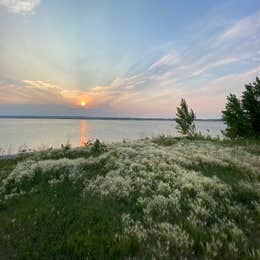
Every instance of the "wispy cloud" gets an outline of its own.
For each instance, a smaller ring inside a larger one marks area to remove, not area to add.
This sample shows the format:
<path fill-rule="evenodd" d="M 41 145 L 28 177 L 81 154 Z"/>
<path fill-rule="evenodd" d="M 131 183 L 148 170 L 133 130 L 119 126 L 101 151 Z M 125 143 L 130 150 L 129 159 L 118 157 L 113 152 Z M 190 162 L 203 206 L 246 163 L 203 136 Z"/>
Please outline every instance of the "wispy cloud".
<path fill-rule="evenodd" d="M 14 13 L 18 13 L 25 14 L 32 13 L 33 11 L 40 2 L 42 0 L 0 0 L 0 4 L 8 8 L 9 11 Z"/>
<path fill-rule="evenodd" d="M 225 30 L 223 34 L 219 37 L 218 42 L 221 43 L 234 40 L 248 37 L 253 36 L 259 33 L 260 27 L 260 10 L 253 14 L 238 21 L 233 23 L 230 27 Z"/>
<path fill-rule="evenodd" d="M 205 35 L 193 45 L 185 49 L 179 49 L 175 47 L 160 58 L 156 60 L 145 70 L 129 77 L 119 78 L 115 79 L 108 87 L 104 87 L 104 92 L 112 97 L 110 101 L 111 106 L 115 106 L 119 109 L 125 111 L 149 111 L 152 115 L 159 111 L 165 114 L 171 113 L 169 110 L 170 106 L 174 110 L 181 97 L 186 97 L 195 108 L 199 110 L 199 114 L 205 114 L 208 112 L 215 115 L 219 115 L 225 101 L 225 97 L 231 92 L 237 93 L 241 93 L 245 83 L 254 80 L 260 73 L 260 68 L 257 62 L 256 58 L 259 54 L 260 38 L 260 10 L 255 13 L 230 24 L 223 26 L 222 30 L 219 30 L 209 35 Z M 207 20 L 203 22 L 207 25 Z"/>
<path fill-rule="evenodd" d="M 117 77 L 108 84 L 100 86 L 95 86 L 90 89 L 83 90 L 65 89 L 48 81 L 37 81 L 25 80 L 19 84 L 10 84 L 4 83 L 0 84 L 0 103 L 27 104 L 60 104 L 66 106 L 78 106 L 81 100 L 85 100 L 88 105 L 88 109 L 102 107 L 115 111 L 120 111 L 121 115 L 158 116 L 174 116 L 175 109 L 179 102 L 180 98 L 185 97 L 199 116 L 219 116 L 224 106 L 226 96 L 231 92 L 239 95 L 247 82 L 254 80 L 256 76 L 260 76 L 259 58 L 260 34 L 260 10 L 255 13 L 236 21 L 231 21 L 220 25 L 211 15 L 210 19 L 215 21 L 211 25 L 207 19 L 202 22 L 197 30 L 199 36 L 188 46 L 180 46 L 180 44 L 169 43 L 165 49 L 159 58 L 155 55 L 153 61 L 145 66 L 138 66 L 141 68 L 122 77 Z"/>
<path fill-rule="evenodd" d="M 34 81 L 26 80 L 18 84 L 16 83 L 11 84 L 4 82 L 0 82 L 0 93 L 1 91 L 0 102 L 2 104 L 47 104 L 58 103 L 62 102 L 62 98 L 61 91 L 62 89 L 54 85 L 49 82 L 39 81 Z"/>
<path fill-rule="evenodd" d="M 107 102 L 111 99 L 111 95 L 108 95 L 109 88 L 105 88 L 100 86 L 97 86 L 88 91 L 84 91 L 69 89 L 65 89 L 50 82 L 51 81 L 31 80 L 24 80 L 18 84 L 14 83 L 0 82 L 0 104 L 38 104 L 47 106 L 51 104 L 57 104 L 78 107 L 83 99 L 87 104 L 87 108 L 92 107 L 96 107 L 102 105 Z"/>

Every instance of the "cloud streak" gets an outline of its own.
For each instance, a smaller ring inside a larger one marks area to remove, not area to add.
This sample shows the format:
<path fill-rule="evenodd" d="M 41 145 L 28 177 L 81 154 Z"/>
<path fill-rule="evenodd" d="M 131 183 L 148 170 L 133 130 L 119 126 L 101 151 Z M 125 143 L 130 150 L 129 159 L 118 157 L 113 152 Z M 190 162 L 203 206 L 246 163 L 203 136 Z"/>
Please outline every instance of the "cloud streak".
<path fill-rule="evenodd" d="M 84 91 L 69 89 L 65 89 L 52 83 L 48 81 L 34 80 L 24 80 L 19 84 L 12 84 L 5 82 L 0 82 L 0 104 L 18 104 L 23 105 L 27 104 L 36 105 L 38 104 L 47 106 L 53 104 L 68 106 L 73 107 L 79 107 L 82 100 L 87 103 L 87 108 L 101 106 L 108 102 L 112 97 L 111 95 L 108 95 L 108 90 L 112 88 L 106 88 L 99 86 L 97 86 L 88 91 Z"/>
<path fill-rule="evenodd" d="M 225 31 L 218 40 L 218 43 L 221 43 L 229 41 L 233 41 L 238 39 L 250 37 L 259 33 L 260 27 L 260 10 L 253 14 L 240 20 L 236 22 Z"/>
<path fill-rule="evenodd" d="M 260 73 L 260 68 L 258 62 L 260 39 L 260 10 L 253 14 L 224 27 L 209 37 L 206 45 L 203 40 L 197 42 L 195 45 L 183 50 L 176 47 L 157 60 L 145 70 L 137 74 L 122 78 L 117 78 L 111 83 L 109 87 L 104 87 L 104 92 L 110 97 L 110 105 L 122 111 L 135 111 L 136 114 L 141 111 L 155 115 L 159 111 L 165 115 L 173 112 L 181 97 L 187 98 L 194 107 L 202 114 L 207 115 L 207 110 L 210 115 L 220 116 L 220 112 L 224 105 L 225 97 L 231 92 L 239 94 L 247 82 L 255 79 Z M 172 107 L 172 112 L 168 109 Z"/>
<path fill-rule="evenodd" d="M 32 13 L 37 6 L 38 5 L 39 5 L 41 0 L 0 0 L 0 4 L 6 7 L 7 7 L 10 12 L 15 13 L 25 14 Z"/>
<path fill-rule="evenodd" d="M 82 99 L 87 102 L 87 110 L 101 107 L 109 111 L 120 111 L 120 115 L 139 116 L 170 116 L 174 117 L 175 109 L 181 98 L 185 97 L 200 117 L 219 117 L 224 105 L 226 96 L 231 92 L 240 94 L 245 84 L 255 79 L 260 73 L 259 61 L 260 57 L 259 47 L 260 43 L 260 10 L 253 14 L 236 21 L 223 24 L 220 30 L 219 23 L 215 22 L 211 26 L 206 19 L 197 30 L 200 37 L 187 47 L 173 42 L 167 45 L 166 49 L 160 57 L 155 59 L 148 65 L 139 70 L 114 79 L 109 84 L 94 86 L 89 89 L 82 90 L 68 89 L 56 85 L 49 81 L 39 81 L 25 80 L 19 84 L 2 82 L 0 86 L 0 104 L 57 104 L 70 107 L 77 107 Z M 214 26 L 218 26 L 218 30 L 214 30 Z"/>

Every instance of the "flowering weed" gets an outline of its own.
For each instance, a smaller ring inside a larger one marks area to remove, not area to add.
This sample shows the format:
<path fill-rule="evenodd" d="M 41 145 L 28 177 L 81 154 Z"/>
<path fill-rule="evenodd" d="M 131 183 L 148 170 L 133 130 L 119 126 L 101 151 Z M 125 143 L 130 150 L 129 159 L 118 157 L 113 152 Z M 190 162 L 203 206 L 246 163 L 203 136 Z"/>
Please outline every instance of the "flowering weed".
<path fill-rule="evenodd" d="M 20 257 L 29 258 L 49 257 L 78 258 L 138 258 L 181 259 L 185 258 L 226 259 L 255 258 L 259 257 L 259 244 L 260 158 L 258 154 L 240 144 L 232 144 L 214 140 L 192 140 L 179 138 L 172 141 L 168 139 L 164 142 L 147 139 L 113 144 L 106 146 L 100 143 L 87 147 L 63 150 L 50 150 L 31 154 L 25 157 L 0 180 L 0 256 L 12 258 Z"/>

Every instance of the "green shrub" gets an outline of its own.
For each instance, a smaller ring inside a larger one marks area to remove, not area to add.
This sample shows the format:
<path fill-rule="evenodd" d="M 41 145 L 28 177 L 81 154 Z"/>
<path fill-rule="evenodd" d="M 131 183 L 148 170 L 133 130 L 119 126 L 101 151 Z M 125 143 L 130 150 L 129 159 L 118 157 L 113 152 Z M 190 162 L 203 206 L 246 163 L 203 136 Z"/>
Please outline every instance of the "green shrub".
<path fill-rule="evenodd" d="M 246 90 L 243 92 L 242 97 L 242 106 L 244 110 L 246 115 L 250 122 L 252 126 L 253 131 L 256 136 L 260 136 L 260 82 L 259 78 L 256 77 L 256 81 L 251 84 L 252 83 L 245 85 Z"/>
<path fill-rule="evenodd" d="M 101 143 L 97 138 L 93 144 L 91 144 L 90 152 L 93 154 L 99 154 L 105 151 L 106 149 L 106 145 L 102 143 Z"/>
<path fill-rule="evenodd" d="M 241 102 L 239 100 L 235 95 L 231 94 L 227 97 L 227 103 L 225 107 L 225 110 L 222 111 L 223 117 L 224 122 L 227 124 L 227 128 L 223 132 L 225 136 L 232 138 L 250 136 L 251 133 L 252 135 L 252 129 L 250 121 L 249 121 L 244 112 L 242 108 Z"/>
<path fill-rule="evenodd" d="M 194 126 L 195 115 L 194 111 L 191 109 L 189 113 L 188 106 L 185 99 L 182 99 L 181 102 L 180 107 L 177 107 L 176 120 L 178 132 L 184 135 L 192 136 L 195 131 L 195 124 Z"/>
<path fill-rule="evenodd" d="M 232 138 L 249 137 L 253 137 L 260 136 L 260 81 L 257 77 L 255 82 L 245 85 L 245 91 L 243 92 L 241 102 L 234 94 L 230 94 L 227 98 L 227 103 L 224 110 L 222 112 L 222 117 L 224 121 L 227 126 L 226 130 L 223 132 L 225 136 Z"/>

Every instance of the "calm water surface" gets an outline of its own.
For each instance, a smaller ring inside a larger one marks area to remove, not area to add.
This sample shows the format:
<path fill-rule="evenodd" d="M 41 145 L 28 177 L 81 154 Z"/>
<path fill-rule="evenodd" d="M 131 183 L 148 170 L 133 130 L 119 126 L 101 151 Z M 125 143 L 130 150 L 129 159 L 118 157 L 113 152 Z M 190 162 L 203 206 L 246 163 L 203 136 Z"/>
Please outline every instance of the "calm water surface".
<path fill-rule="evenodd" d="M 70 143 L 74 146 L 82 145 L 89 140 L 94 140 L 97 138 L 107 143 L 118 141 L 149 137 L 155 136 L 160 134 L 173 135 L 177 136 L 176 121 L 134 120 L 96 120 L 56 119 L 0 119 L 0 153 L 14 153 L 22 149 L 43 149 L 51 146 L 54 147 L 58 147 L 62 144 Z M 207 133 L 207 128 L 212 136 L 221 135 L 221 132 L 225 127 L 222 121 L 200 121 L 196 123 L 196 128 L 203 133 Z"/>

